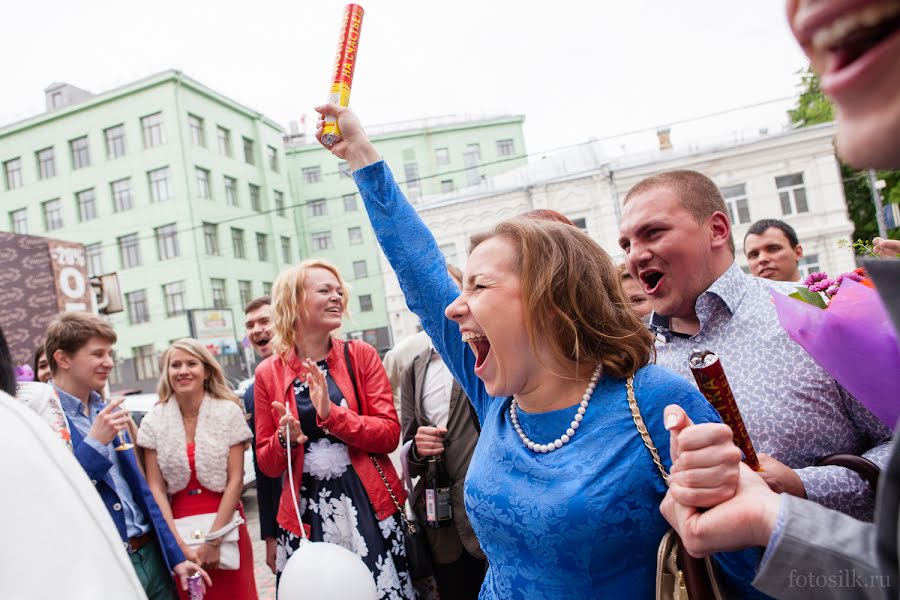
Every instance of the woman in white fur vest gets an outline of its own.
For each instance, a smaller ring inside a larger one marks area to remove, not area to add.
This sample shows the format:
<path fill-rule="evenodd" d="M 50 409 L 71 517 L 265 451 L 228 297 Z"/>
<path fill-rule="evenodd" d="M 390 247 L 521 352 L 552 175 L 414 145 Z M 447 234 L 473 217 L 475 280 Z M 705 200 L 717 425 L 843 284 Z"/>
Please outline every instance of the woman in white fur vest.
<path fill-rule="evenodd" d="M 226 384 L 222 370 L 208 350 L 195 339 L 185 338 L 174 342 L 163 355 L 163 366 L 157 390 L 161 401 L 142 419 L 137 444 L 145 449 L 146 476 L 151 490 L 186 557 L 203 566 L 211 576 L 214 585 L 207 591 L 206 600 L 224 599 L 257 600 L 251 545 L 240 500 L 243 478 L 243 459 L 246 442 L 252 438 L 241 404 Z M 183 600 L 188 597 L 179 590 Z"/>

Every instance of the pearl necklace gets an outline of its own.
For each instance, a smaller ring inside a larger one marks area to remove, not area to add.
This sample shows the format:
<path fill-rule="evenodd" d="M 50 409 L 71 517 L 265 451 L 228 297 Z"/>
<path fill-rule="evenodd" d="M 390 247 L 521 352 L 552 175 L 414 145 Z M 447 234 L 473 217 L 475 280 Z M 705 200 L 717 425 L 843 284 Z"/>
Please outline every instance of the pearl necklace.
<path fill-rule="evenodd" d="M 597 384 L 601 371 L 601 365 L 598 364 L 586 388 L 573 419 L 564 434 L 549 444 L 537 444 L 526 436 L 518 420 L 517 413 L 517 401 L 513 396 L 509 411 L 511 421 L 523 444 L 529 449 L 537 453 L 547 453 L 552 452 L 568 443 L 578 429 L 583 418 Z"/>

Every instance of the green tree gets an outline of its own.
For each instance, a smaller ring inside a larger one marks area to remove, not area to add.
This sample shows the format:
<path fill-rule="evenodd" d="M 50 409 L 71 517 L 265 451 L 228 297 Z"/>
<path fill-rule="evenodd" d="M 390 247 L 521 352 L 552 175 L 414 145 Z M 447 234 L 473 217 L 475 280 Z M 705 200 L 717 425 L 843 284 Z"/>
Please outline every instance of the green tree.
<path fill-rule="evenodd" d="M 866 171 L 855 170 L 841 161 L 840 166 L 849 216 L 855 227 L 852 240 L 862 239 L 867 241 L 878 235 L 877 223 L 868 183 Z M 801 79 L 799 84 L 800 94 L 795 108 L 789 110 L 788 114 L 792 124 L 797 127 L 803 127 L 834 120 L 834 108 L 822 91 L 819 78 L 811 69 L 811 67 L 799 73 Z M 882 191 L 883 202 L 900 202 L 900 171 L 878 171 L 878 178 L 885 180 L 886 186 Z M 900 227 L 888 231 L 890 238 L 900 238 Z"/>

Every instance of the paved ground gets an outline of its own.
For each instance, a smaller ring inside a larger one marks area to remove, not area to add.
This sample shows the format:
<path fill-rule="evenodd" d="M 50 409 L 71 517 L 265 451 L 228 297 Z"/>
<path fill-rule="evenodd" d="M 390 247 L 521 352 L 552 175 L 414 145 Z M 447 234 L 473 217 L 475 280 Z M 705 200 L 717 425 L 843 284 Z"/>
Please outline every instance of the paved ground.
<path fill-rule="evenodd" d="M 259 537 L 259 515 L 255 486 L 251 486 L 242 496 L 248 529 L 253 545 L 253 554 L 257 587 L 259 600 L 275 600 L 275 578 L 265 561 L 265 544 Z"/>

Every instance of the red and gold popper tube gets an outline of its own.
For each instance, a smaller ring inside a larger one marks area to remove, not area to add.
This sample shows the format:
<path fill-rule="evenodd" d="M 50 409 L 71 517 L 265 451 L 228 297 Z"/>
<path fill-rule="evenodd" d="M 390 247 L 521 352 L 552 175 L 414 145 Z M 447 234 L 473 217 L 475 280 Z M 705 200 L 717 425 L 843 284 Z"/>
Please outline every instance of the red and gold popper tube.
<path fill-rule="evenodd" d="M 744 462 L 755 471 L 762 471 L 761 466 L 726 377 L 721 361 L 716 354 L 708 350 L 693 352 L 688 359 L 691 371 L 701 392 L 719 414 L 723 422 L 732 429 L 735 444 L 742 452 L 744 456 Z"/>
<path fill-rule="evenodd" d="M 329 102 L 345 107 L 349 105 L 352 82 L 356 63 L 359 39 L 364 12 L 363 8 L 356 4 L 347 4 L 344 10 L 341 32 L 335 62 L 333 80 L 329 97 Z M 322 142 L 329 147 L 335 144 L 341 137 L 336 118 L 332 116 L 326 116 L 323 128 Z"/>

